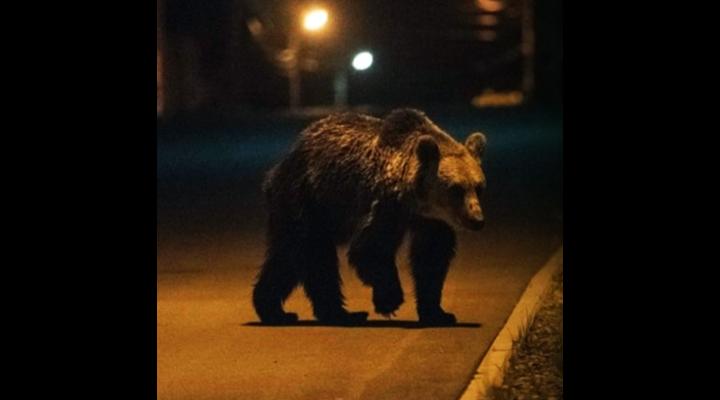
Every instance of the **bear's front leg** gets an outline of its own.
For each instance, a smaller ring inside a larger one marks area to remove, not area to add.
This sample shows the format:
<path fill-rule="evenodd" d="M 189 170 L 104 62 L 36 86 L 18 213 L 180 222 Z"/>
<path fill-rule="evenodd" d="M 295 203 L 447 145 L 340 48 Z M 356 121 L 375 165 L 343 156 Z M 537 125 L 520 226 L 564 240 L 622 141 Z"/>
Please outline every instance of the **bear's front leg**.
<path fill-rule="evenodd" d="M 394 313 L 404 301 L 404 296 L 395 261 L 395 255 L 404 235 L 403 225 L 394 206 L 381 205 L 377 202 L 372 206 L 372 211 L 362 226 L 351 240 L 348 255 L 348 262 L 355 267 L 358 275 L 363 282 L 373 288 L 373 303 L 377 313 L 388 316 Z"/>
<path fill-rule="evenodd" d="M 374 246 L 365 247 L 352 243 L 348 255 L 349 263 L 355 267 L 359 277 L 367 285 L 373 287 L 373 303 L 375 307 L 375 312 L 387 316 L 393 314 L 400 306 L 404 301 L 404 296 L 399 278 L 397 269 L 394 258 L 394 251 L 391 255 L 387 250 L 378 245 Z"/>
<path fill-rule="evenodd" d="M 454 256 L 456 241 L 455 233 L 451 227 L 442 221 L 424 218 L 418 218 L 411 226 L 412 236 L 410 250 L 411 269 L 415 284 L 417 311 L 420 323 L 428 325 L 449 325 L 457 323 L 454 314 L 444 312 L 441 306 L 442 292 L 450 262 Z"/>
<path fill-rule="evenodd" d="M 399 279 L 396 267 L 393 262 L 392 268 L 389 264 L 386 268 L 390 270 L 387 277 L 378 279 L 372 284 L 373 290 L 373 295 L 372 299 L 376 313 L 389 317 L 404 303 L 404 294 Z"/>

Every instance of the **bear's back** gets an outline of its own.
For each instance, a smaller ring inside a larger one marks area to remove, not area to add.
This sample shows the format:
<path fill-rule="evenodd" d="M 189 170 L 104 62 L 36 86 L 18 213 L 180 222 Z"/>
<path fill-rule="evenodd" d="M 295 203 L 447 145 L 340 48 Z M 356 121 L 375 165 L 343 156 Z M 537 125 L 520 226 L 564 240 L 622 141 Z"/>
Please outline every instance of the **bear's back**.
<path fill-rule="evenodd" d="M 464 147 L 435 125 L 420 111 L 412 109 L 396 109 L 383 119 L 356 113 L 344 113 L 334 114 L 313 123 L 302 132 L 290 153 L 271 173 L 267 183 L 269 187 L 275 184 L 271 181 L 282 177 L 283 185 L 292 182 L 293 187 L 305 190 L 308 196 L 322 198 L 329 190 L 332 198 L 341 198 L 343 193 L 348 196 L 362 196 L 368 194 L 373 196 L 396 195 L 406 189 L 408 179 L 412 178 L 414 162 L 414 146 L 420 135 L 427 134 L 433 137 L 444 155 L 453 155 L 459 151 L 463 153 Z"/>
<path fill-rule="evenodd" d="M 366 115 L 345 113 L 329 116 L 310 125 L 302 132 L 290 153 L 269 173 L 264 186 L 270 209 L 297 216 L 319 213 L 332 225 L 353 225 L 359 217 L 368 212 L 373 201 L 379 198 L 392 196 L 399 190 L 404 166 L 408 157 L 402 149 L 381 143 L 383 120 Z"/>

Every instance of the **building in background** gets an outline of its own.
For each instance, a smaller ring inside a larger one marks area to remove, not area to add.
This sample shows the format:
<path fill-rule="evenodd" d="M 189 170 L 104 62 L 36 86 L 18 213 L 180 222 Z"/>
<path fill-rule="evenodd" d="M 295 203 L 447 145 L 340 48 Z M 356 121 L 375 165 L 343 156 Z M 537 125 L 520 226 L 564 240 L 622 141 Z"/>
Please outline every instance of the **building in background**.
<path fill-rule="evenodd" d="M 560 0 L 451 0 L 440 2 L 433 0 L 396 1 L 370 0 L 329 0 L 322 3 L 329 12 L 328 30 L 321 34 L 301 37 L 299 63 L 303 105 L 329 105 L 335 102 L 338 72 L 347 69 L 347 103 L 387 105 L 410 104 L 470 104 L 482 94 L 519 93 L 523 102 L 538 90 L 538 101 L 560 101 L 561 41 Z M 296 0 L 216 0 L 209 2 L 189 0 L 158 0 L 158 114 L 232 113 L 245 109 L 272 109 L 286 107 L 289 101 L 287 72 L 281 64 L 302 9 L 312 3 Z M 350 69 L 351 57 L 361 50 L 371 50 L 374 57 L 373 68 L 360 72 Z"/>

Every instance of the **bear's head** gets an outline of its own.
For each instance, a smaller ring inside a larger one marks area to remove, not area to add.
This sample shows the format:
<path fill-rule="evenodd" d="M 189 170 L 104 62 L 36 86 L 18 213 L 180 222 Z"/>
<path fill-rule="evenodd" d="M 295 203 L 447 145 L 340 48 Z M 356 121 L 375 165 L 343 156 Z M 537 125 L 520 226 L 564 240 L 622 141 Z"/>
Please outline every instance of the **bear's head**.
<path fill-rule="evenodd" d="M 458 143 L 439 129 L 431 134 L 425 134 L 419 137 L 415 148 L 418 164 L 416 178 L 416 190 L 419 201 L 419 211 L 422 216 L 440 219 L 452 225 L 473 230 L 480 230 L 484 224 L 484 216 L 480 201 L 486 186 L 486 180 L 482 167 L 482 159 L 486 144 L 486 136 L 478 131 L 468 136 L 464 144 Z"/>

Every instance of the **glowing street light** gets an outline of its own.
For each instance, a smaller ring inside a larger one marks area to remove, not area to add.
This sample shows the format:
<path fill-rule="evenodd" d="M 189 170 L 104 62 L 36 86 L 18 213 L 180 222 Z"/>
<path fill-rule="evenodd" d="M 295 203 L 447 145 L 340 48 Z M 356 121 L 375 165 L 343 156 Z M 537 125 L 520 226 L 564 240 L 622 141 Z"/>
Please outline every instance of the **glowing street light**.
<path fill-rule="evenodd" d="M 289 82 L 289 103 L 291 110 L 298 110 L 301 100 L 301 76 L 299 55 L 301 46 L 301 32 L 299 28 L 293 24 L 293 26 L 290 30 L 288 40 L 288 48 L 285 50 L 287 63 L 287 70 Z M 327 10 L 318 7 L 316 8 L 311 8 L 302 15 L 302 29 L 309 32 L 315 32 L 321 30 L 327 25 L 329 18 Z"/>
<path fill-rule="evenodd" d="M 325 9 L 317 8 L 309 11 L 304 15 L 303 22 L 303 26 L 305 30 L 312 31 L 317 31 L 323 28 L 327 24 L 328 20 L 328 13 Z"/>
<path fill-rule="evenodd" d="M 334 82 L 335 98 L 335 107 L 344 107 L 347 105 L 348 95 L 348 73 L 347 68 L 343 65 L 336 73 Z M 373 63 L 373 55 L 368 51 L 360 51 L 353 58 L 351 64 L 354 70 L 359 71 L 364 71 L 371 67 Z"/>
<path fill-rule="evenodd" d="M 360 71 L 368 69 L 373 63 L 373 56 L 370 52 L 366 51 L 361 52 L 356 54 L 352 61 L 352 65 L 354 69 Z"/>

